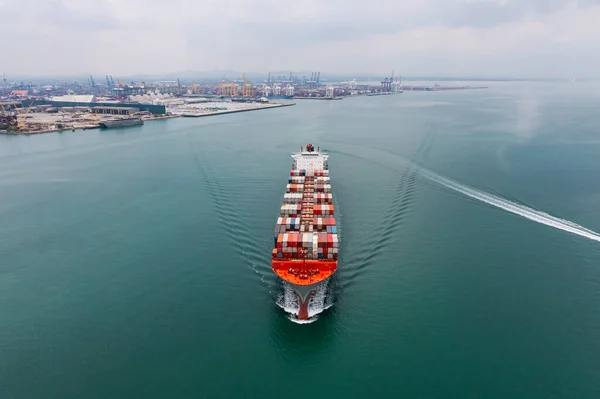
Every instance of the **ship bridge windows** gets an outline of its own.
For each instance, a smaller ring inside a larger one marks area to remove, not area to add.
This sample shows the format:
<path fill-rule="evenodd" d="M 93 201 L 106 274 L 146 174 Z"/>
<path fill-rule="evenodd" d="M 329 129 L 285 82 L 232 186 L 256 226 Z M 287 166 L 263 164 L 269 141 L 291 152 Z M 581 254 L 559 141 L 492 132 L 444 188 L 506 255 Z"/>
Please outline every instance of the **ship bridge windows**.
<path fill-rule="evenodd" d="M 320 170 L 324 168 L 324 162 L 323 158 L 309 158 L 305 158 L 304 157 L 296 160 L 296 165 L 297 169 L 314 170 Z"/>

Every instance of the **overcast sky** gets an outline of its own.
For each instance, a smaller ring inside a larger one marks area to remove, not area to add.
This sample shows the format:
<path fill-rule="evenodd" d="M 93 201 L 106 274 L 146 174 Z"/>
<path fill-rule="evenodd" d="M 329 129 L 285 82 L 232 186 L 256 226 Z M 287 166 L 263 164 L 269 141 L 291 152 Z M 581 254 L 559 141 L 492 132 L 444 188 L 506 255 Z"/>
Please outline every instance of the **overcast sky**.
<path fill-rule="evenodd" d="M 55 75 L 87 73 L 121 75 L 144 73 L 156 74 L 188 70 L 201 71 L 220 69 L 253 72 L 276 70 L 315 70 L 345 73 L 389 73 L 392 69 L 405 76 L 457 76 L 595 78 L 600 77 L 600 0 L 290 0 L 0 0 L 1 33 L 0 71 L 12 75 L 34 74 Z"/>

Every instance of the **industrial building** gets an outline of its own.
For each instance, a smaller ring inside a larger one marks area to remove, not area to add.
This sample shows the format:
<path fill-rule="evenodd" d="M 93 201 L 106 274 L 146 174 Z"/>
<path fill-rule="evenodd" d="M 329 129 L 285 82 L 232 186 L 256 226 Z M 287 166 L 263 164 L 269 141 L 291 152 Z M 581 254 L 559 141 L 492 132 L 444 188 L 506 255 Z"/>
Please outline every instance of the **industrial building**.
<path fill-rule="evenodd" d="M 91 96 L 82 95 L 84 96 L 68 96 L 53 97 L 49 100 L 30 99 L 22 101 L 23 108 L 27 108 L 34 101 L 36 106 L 45 105 L 50 105 L 54 108 L 73 107 L 84 107 L 88 108 L 93 107 L 102 107 L 137 108 L 136 112 L 143 111 L 158 115 L 166 115 L 166 105 L 154 104 L 146 104 L 131 102 L 127 103 L 111 102 L 89 102 Z M 63 97 L 65 97 L 67 101 L 63 101 Z M 81 99 L 85 101 L 78 101 L 73 101 Z"/>
<path fill-rule="evenodd" d="M 95 95 L 66 95 L 62 96 L 54 96 L 50 98 L 50 102 L 71 103 L 83 104 L 88 103 L 95 103 L 96 99 Z"/>
<path fill-rule="evenodd" d="M 91 109 L 92 113 L 97 114 L 125 115 L 130 115 L 141 111 L 139 108 L 131 107 L 104 106 L 92 106 Z"/>

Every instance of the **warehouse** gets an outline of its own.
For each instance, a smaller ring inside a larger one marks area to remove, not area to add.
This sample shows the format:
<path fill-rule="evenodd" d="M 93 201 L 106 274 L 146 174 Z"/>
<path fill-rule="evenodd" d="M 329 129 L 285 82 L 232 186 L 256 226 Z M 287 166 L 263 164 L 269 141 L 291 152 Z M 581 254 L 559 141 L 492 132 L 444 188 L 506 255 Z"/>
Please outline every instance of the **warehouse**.
<path fill-rule="evenodd" d="M 103 106 L 95 106 L 91 108 L 93 114 L 101 114 L 124 115 L 130 115 L 139 112 L 140 110 L 139 108 L 129 107 L 125 107 Z"/>

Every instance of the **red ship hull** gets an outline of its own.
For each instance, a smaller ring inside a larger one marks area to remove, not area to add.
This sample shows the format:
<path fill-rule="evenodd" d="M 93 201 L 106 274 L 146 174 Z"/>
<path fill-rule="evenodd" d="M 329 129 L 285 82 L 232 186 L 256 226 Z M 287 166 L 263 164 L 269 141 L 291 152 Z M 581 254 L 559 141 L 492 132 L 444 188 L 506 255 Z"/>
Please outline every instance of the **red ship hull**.
<path fill-rule="evenodd" d="M 306 320 L 309 318 L 308 311 L 308 304 L 316 286 L 328 279 L 334 274 L 337 269 L 337 261 L 314 261 L 292 260 L 280 261 L 272 260 L 272 270 L 283 280 L 291 285 L 298 298 L 299 310 L 297 316 L 299 320 Z"/>
<path fill-rule="evenodd" d="M 313 261 L 307 260 L 308 261 L 298 260 L 285 260 L 281 261 L 277 260 L 273 260 L 271 266 L 274 272 L 282 279 L 292 284 L 299 285 L 309 285 L 319 283 L 325 280 L 333 275 L 337 269 L 337 261 L 321 261 L 317 260 Z"/>

